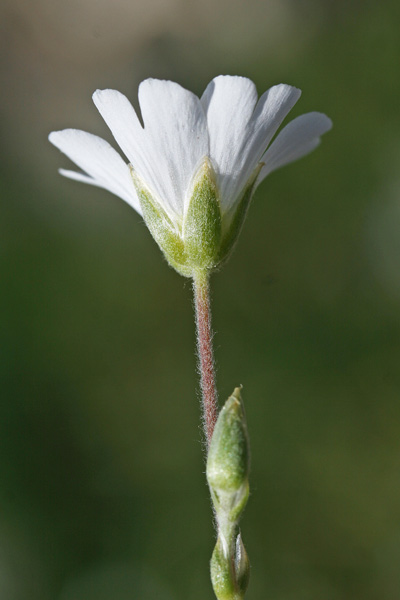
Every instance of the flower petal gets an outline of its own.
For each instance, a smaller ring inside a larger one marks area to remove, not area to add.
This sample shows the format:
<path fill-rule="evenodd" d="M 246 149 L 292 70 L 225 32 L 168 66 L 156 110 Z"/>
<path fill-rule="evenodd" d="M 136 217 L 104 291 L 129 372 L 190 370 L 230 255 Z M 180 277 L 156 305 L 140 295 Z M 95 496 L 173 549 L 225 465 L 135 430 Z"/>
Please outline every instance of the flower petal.
<path fill-rule="evenodd" d="M 49 141 L 87 173 L 87 175 L 67 170 L 60 169 L 60 173 L 70 178 L 104 188 L 123 199 L 141 214 L 140 204 L 135 191 L 128 166 L 114 149 L 106 141 L 99 137 L 83 131 L 72 129 L 53 132 L 49 135 Z"/>
<path fill-rule="evenodd" d="M 208 138 L 205 115 L 199 100 L 195 95 L 173 82 L 149 79 L 141 83 L 139 90 L 139 99 L 144 125 L 143 129 L 134 109 L 126 97 L 114 90 L 95 91 L 93 99 L 98 109 L 111 130 L 116 140 L 147 186 L 156 194 L 160 203 L 172 219 L 182 221 L 186 194 L 192 176 L 202 158 L 208 154 Z"/>
<path fill-rule="evenodd" d="M 59 168 L 58 172 L 65 177 L 77 181 L 85 183 L 99 187 L 101 187 L 98 182 L 91 177 L 82 173 L 65 169 Z"/>
<path fill-rule="evenodd" d="M 126 97 L 121 93 L 115 90 L 109 89 L 97 90 L 93 95 L 93 101 L 112 133 L 116 141 L 128 159 L 141 174 L 146 181 L 147 167 L 147 163 L 142 153 L 143 131 L 142 126 L 132 105 Z"/>
<path fill-rule="evenodd" d="M 210 139 L 210 156 L 216 169 L 217 181 L 220 192 L 223 211 L 228 208 L 232 196 L 232 192 L 236 186 L 242 162 L 244 161 L 243 150 L 247 135 L 247 129 L 257 102 L 258 97 L 256 88 L 253 82 L 245 77 L 233 76 L 218 76 L 211 81 L 202 96 L 201 101 L 206 112 Z"/>
<path fill-rule="evenodd" d="M 300 90 L 284 84 L 274 86 L 264 93 L 256 104 L 256 92 L 254 84 L 246 78 L 224 76 L 215 78 L 208 87 L 202 99 L 207 115 L 210 139 L 211 157 L 218 176 L 221 193 L 221 204 L 223 212 L 229 210 L 237 201 L 267 146 L 282 121 L 300 97 Z"/>
<path fill-rule="evenodd" d="M 147 79 L 140 84 L 139 91 L 139 99 L 144 125 L 144 137 L 145 143 L 142 151 L 148 154 L 148 160 L 152 162 L 152 178 L 147 183 L 156 190 L 161 200 L 178 216 L 182 218 L 188 200 L 186 196 L 189 189 L 191 180 L 203 158 L 209 154 L 209 146 L 206 117 L 199 99 L 196 95 L 173 82 L 154 79 Z"/>
<path fill-rule="evenodd" d="M 263 148 L 265 150 L 273 136 L 276 132 L 282 122 L 301 96 L 301 90 L 292 86 L 285 84 L 278 84 L 267 90 L 260 98 L 253 115 L 253 122 L 254 138 L 252 142 L 253 151 L 258 153 L 259 149 Z"/>
<path fill-rule="evenodd" d="M 312 112 L 300 116 L 289 123 L 278 135 L 261 159 L 265 164 L 261 170 L 259 177 L 258 183 L 262 181 L 267 175 L 276 169 L 300 158 L 304 156 L 316 148 L 320 142 L 320 136 L 330 130 L 332 126 L 332 122 L 326 115 L 316 112 Z"/>

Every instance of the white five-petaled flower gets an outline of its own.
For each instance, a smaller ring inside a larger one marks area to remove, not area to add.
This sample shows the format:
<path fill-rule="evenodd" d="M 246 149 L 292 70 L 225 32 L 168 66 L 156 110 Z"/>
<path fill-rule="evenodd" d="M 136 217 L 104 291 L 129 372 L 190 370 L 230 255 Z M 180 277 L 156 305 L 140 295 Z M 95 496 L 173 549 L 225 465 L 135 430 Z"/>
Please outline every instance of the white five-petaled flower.
<path fill-rule="evenodd" d="M 81 168 L 84 173 L 61 169 L 60 173 L 70 178 L 104 188 L 122 198 L 143 216 L 150 230 L 172 266 L 185 275 L 192 275 L 196 269 L 210 269 L 218 265 L 229 253 L 240 230 L 252 194 L 260 182 L 272 171 L 309 153 L 319 144 L 320 136 L 331 128 L 331 120 L 324 114 L 312 112 L 296 118 L 283 128 L 271 144 L 271 140 L 282 122 L 299 98 L 302 91 L 283 83 L 272 87 L 259 98 L 254 83 L 247 78 L 232 76 L 218 76 L 210 82 L 201 98 L 173 82 L 151 79 L 143 81 L 139 87 L 139 100 L 143 126 L 131 104 L 123 94 L 114 90 L 97 90 L 92 98 L 130 165 L 104 140 L 87 132 L 71 129 L 50 133 L 49 140 Z"/>

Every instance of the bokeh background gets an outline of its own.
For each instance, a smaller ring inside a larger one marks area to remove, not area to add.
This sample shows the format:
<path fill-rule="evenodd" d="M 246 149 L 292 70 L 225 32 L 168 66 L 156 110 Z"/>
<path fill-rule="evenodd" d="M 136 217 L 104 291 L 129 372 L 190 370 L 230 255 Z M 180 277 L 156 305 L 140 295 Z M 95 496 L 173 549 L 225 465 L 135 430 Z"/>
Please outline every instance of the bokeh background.
<path fill-rule="evenodd" d="M 90 98 L 95 88 L 116 87 L 136 102 L 138 82 L 149 76 L 173 79 L 200 95 L 211 77 L 224 72 L 252 77 L 260 92 L 282 81 L 303 88 L 303 95 L 290 117 L 312 110 L 327 112 L 335 124 L 316 153 L 270 176 L 258 190 L 236 252 L 226 268 L 214 278 L 214 319 L 219 389 L 222 400 L 239 384 L 243 384 L 252 445 L 251 498 L 241 526 L 253 567 L 248 600 L 398 600 L 400 593 L 400 17 L 398 1 L 242 0 L 0 0 L 1 135 L 0 139 L 1 383 L 0 420 L 0 598 L 6 600 L 212 600 L 207 566 L 214 542 L 202 454 L 190 284 L 167 267 L 139 216 L 126 204 L 102 190 L 61 179 L 56 169 L 70 163 L 46 141 L 49 130 L 78 127 L 112 140 Z"/>

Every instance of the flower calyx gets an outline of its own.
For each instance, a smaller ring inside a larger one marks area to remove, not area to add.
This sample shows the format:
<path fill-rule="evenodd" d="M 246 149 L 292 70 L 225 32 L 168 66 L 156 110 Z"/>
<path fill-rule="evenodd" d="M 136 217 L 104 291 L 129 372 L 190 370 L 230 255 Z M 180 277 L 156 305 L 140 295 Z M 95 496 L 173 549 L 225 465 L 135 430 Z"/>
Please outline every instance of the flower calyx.
<path fill-rule="evenodd" d="M 132 178 L 146 225 L 171 266 L 183 276 L 192 277 L 199 273 L 209 273 L 220 266 L 230 255 L 240 233 L 262 164 L 258 165 L 238 201 L 226 213 L 222 215 L 215 172 L 209 158 L 205 156 L 192 179 L 182 220 L 168 215 L 162 204 L 155 196 L 130 164 Z"/>

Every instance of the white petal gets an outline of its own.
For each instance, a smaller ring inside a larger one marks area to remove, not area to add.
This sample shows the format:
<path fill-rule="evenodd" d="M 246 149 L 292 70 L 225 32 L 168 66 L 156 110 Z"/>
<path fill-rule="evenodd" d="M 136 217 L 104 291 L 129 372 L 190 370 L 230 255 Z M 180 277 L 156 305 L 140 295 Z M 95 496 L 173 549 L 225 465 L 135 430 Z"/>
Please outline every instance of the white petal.
<path fill-rule="evenodd" d="M 243 149 L 248 134 L 247 129 L 257 102 L 258 97 L 256 87 L 252 81 L 244 77 L 228 76 L 218 76 L 209 83 L 201 99 L 207 118 L 210 140 L 210 156 L 216 169 L 217 181 L 221 196 L 222 208 L 226 208 L 232 196 L 232 190 L 236 187 L 242 163 L 244 162 Z"/>
<path fill-rule="evenodd" d="M 254 84 L 248 79 L 236 77 L 217 77 L 208 87 L 202 99 L 207 113 L 210 140 L 211 156 L 218 176 L 221 193 L 221 204 L 224 212 L 234 205 L 277 129 L 300 96 L 300 90 L 284 84 L 274 86 L 262 95 L 257 104 Z"/>
<path fill-rule="evenodd" d="M 205 113 L 197 96 L 173 82 L 153 79 L 149 79 L 142 82 L 139 88 L 139 100 L 144 124 L 145 144 L 142 150 L 148 154 L 149 162 L 152 161 L 153 173 L 153 179 L 148 182 L 151 187 L 155 188 L 160 198 L 176 215 L 183 216 L 187 192 L 192 178 L 204 156 L 209 154 L 208 134 Z"/>
<path fill-rule="evenodd" d="M 139 99 L 144 125 L 143 129 L 133 108 L 125 96 L 113 90 L 97 91 L 93 97 L 95 104 L 111 130 L 116 140 L 145 183 L 157 196 L 159 201 L 173 220 L 181 220 L 184 210 L 185 195 L 191 179 L 201 159 L 208 154 L 208 138 L 205 116 L 199 100 L 195 95 L 173 82 L 148 79 L 141 83 L 139 90 Z"/>
<path fill-rule="evenodd" d="M 300 158 L 304 156 L 316 148 L 320 142 L 320 136 L 330 130 L 332 126 L 332 122 L 326 115 L 316 112 L 311 112 L 298 117 L 289 123 L 279 134 L 261 159 L 265 164 L 260 173 L 258 182 L 262 181 L 267 175 L 276 169 Z"/>
<path fill-rule="evenodd" d="M 128 166 L 114 149 L 106 141 L 99 137 L 83 131 L 72 129 L 67 129 L 62 131 L 52 132 L 49 136 L 49 141 L 65 154 L 83 170 L 89 176 L 71 171 L 61 170 L 61 174 L 73 179 L 101 187 L 108 190 L 123 199 L 141 214 L 140 205 L 133 184 Z"/>
<path fill-rule="evenodd" d="M 98 182 L 91 177 L 82 173 L 65 169 L 59 168 L 58 172 L 65 177 L 77 181 L 85 183 L 99 187 L 101 187 Z"/>
<path fill-rule="evenodd" d="M 141 148 L 143 141 L 143 128 L 132 105 L 124 95 L 116 90 L 107 89 L 105 90 L 97 90 L 93 95 L 93 101 L 112 133 L 116 141 L 132 165 L 139 170 L 144 178 L 142 171 L 146 171 L 146 163 L 143 159 Z"/>

